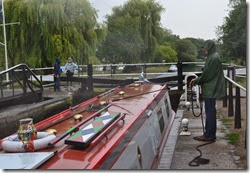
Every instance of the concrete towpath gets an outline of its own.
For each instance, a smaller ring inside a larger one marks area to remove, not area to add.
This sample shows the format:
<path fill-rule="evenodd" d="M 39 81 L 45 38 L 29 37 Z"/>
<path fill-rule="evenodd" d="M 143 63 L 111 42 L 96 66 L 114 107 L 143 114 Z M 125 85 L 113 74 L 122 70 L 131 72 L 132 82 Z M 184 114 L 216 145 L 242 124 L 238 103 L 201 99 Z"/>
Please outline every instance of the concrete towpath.
<path fill-rule="evenodd" d="M 227 170 L 238 169 L 235 163 L 234 157 L 231 151 L 231 148 L 227 141 L 225 137 L 225 130 L 223 126 L 221 121 L 217 118 L 217 137 L 216 142 L 199 148 L 202 152 L 202 158 L 210 159 L 210 163 L 198 166 L 189 166 L 189 162 L 193 160 L 195 156 L 199 156 L 199 153 L 196 149 L 197 146 L 206 143 L 194 140 L 193 137 L 198 136 L 203 134 L 201 119 L 200 117 L 197 118 L 193 116 L 191 109 L 189 111 L 183 106 L 185 102 L 181 101 L 169 136 L 167 141 L 159 164 L 158 169 L 183 170 L 192 170 L 196 169 L 203 170 Z M 191 136 L 180 136 L 181 128 L 181 121 L 184 117 L 189 119 L 189 131 L 191 132 Z M 196 107 L 195 111 L 198 115 L 200 109 Z M 202 114 L 205 115 L 205 113 Z"/>

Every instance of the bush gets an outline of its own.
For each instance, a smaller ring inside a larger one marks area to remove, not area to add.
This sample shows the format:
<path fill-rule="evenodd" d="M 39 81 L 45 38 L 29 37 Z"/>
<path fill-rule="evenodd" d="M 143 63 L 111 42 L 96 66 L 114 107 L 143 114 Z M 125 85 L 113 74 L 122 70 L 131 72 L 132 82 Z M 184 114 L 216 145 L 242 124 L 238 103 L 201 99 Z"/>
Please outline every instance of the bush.
<path fill-rule="evenodd" d="M 175 50 L 169 45 L 163 44 L 165 45 L 161 45 L 157 46 L 155 55 L 155 59 L 154 62 L 159 63 L 163 62 L 161 61 L 164 60 L 166 61 L 164 62 L 176 62 L 177 60 L 177 54 Z"/>

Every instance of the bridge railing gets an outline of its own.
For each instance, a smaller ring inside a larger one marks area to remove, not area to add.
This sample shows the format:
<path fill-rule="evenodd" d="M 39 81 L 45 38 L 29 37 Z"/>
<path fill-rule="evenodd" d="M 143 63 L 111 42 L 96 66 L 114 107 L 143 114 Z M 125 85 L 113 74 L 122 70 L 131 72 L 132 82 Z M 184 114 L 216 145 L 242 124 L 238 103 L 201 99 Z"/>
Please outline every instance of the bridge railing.
<path fill-rule="evenodd" d="M 42 84 L 35 74 L 31 71 L 27 65 L 23 64 L 19 64 L 6 70 L 7 71 L 0 72 L 0 108 L 10 104 L 14 104 L 18 102 L 22 101 L 22 103 L 29 102 L 37 102 L 42 100 L 43 98 L 42 94 L 43 92 L 43 88 Z M 8 74 L 9 78 L 8 82 L 6 79 L 6 74 Z M 30 79 L 33 78 L 33 80 Z"/>

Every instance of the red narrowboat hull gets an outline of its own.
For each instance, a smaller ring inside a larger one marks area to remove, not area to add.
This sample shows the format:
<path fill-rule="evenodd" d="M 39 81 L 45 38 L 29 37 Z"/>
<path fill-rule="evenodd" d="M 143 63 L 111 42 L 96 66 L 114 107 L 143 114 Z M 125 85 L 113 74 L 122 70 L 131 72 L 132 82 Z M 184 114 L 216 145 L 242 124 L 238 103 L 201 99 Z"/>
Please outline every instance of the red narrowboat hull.
<path fill-rule="evenodd" d="M 53 156 L 48 159 L 38 166 L 37 169 L 148 169 L 152 169 L 156 168 L 159 159 L 172 124 L 175 114 L 172 110 L 168 93 L 167 87 L 155 84 L 140 84 L 139 86 L 133 84 L 123 87 L 118 87 L 107 93 L 93 98 L 80 104 L 66 110 L 40 122 L 35 125 L 38 131 L 45 131 L 49 129 L 55 129 L 58 137 L 63 134 L 71 128 L 77 126 L 80 122 L 75 120 L 73 116 L 80 113 L 83 117 L 82 122 L 92 115 L 99 109 L 101 109 L 100 102 L 105 100 L 110 106 L 103 112 L 114 112 L 119 113 L 119 117 L 102 130 L 96 134 L 87 147 L 81 147 L 67 144 L 67 140 L 73 137 L 76 132 L 66 136 L 56 143 L 53 147 L 41 150 L 38 152 L 53 152 Z M 91 120 L 79 126 L 78 130 L 85 128 L 87 124 L 91 123 L 94 119 Z M 0 156 L 7 153 L 2 150 Z M 120 91 L 124 91 L 124 95 L 119 94 Z M 97 110 L 89 109 L 91 108 L 97 108 Z M 145 160 L 149 154 L 150 158 Z M 134 162 L 128 160 L 136 160 Z"/>

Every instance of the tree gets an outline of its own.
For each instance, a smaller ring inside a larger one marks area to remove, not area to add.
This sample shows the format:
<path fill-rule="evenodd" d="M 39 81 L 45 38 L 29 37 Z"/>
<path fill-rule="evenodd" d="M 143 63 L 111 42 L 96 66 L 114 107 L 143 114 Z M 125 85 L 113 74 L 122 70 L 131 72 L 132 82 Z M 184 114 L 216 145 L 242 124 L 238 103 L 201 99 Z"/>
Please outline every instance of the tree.
<path fill-rule="evenodd" d="M 230 7 L 233 9 L 229 12 L 229 16 L 225 18 L 225 21 L 223 25 L 219 27 L 217 33 L 219 36 L 219 40 L 222 44 L 222 48 L 221 46 L 222 51 L 221 53 L 223 57 L 227 57 L 228 61 L 234 60 L 232 61 L 240 61 L 243 66 L 246 62 L 246 54 L 247 32 L 247 5 L 245 0 L 231 0 L 230 3 Z"/>
<path fill-rule="evenodd" d="M 153 61 L 155 55 L 155 51 L 157 46 L 157 38 L 159 37 L 160 19 L 160 15 L 163 9 L 162 6 L 157 3 L 153 0 L 130 0 L 122 6 L 114 7 L 111 15 L 107 17 L 107 34 L 106 41 L 100 51 L 104 50 L 104 56 L 108 61 L 123 62 L 127 63 L 138 62 L 149 62 Z"/>
<path fill-rule="evenodd" d="M 97 48 L 99 39 L 103 39 L 102 34 L 96 20 L 97 15 L 95 9 L 91 7 L 90 3 L 86 0 L 53 0 L 49 1 L 45 0 L 5 0 L 5 6 L 6 22 L 16 22 L 18 21 L 22 24 L 13 26 L 7 27 L 6 26 L 7 32 L 8 53 L 11 67 L 12 66 L 19 63 L 25 63 L 30 66 L 37 67 L 53 66 L 55 56 L 60 56 L 62 60 L 62 63 L 65 63 L 68 56 L 74 56 L 76 61 L 81 64 L 86 63 L 90 56 L 94 56 Z M 0 35 L 0 40 L 2 40 L 2 35 Z M 0 27 L 0 32 L 3 30 Z"/>
<path fill-rule="evenodd" d="M 154 62 L 159 63 L 161 63 L 163 59 L 164 60 L 166 61 L 164 62 L 176 62 L 178 60 L 176 51 L 168 44 L 166 43 L 162 45 L 158 45 L 156 51 L 155 55 L 155 59 Z"/>
<path fill-rule="evenodd" d="M 176 50 L 176 44 L 179 39 L 180 41 L 180 37 L 177 35 L 173 34 L 171 30 L 169 29 L 161 28 L 159 32 L 160 32 L 160 36 L 158 40 L 158 43 L 161 44 L 168 43 L 173 48 Z"/>
<path fill-rule="evenodd" d="M 89 64 L 98 65 L 100 64 L 100 60 L 95 56 L 91 56 L 90 58 L 89 56 Z"/>
<path fill-rule="evenodd" d="M 103 53 L 105 60 L 105 62 L 112 63 L 117 63 L 122 62 L 126 63 L 139 62 L 139 59 L 141 54 L 142 46 L 143 42 L 140 36 L 139 29 L 138 20 L 137 20 L 133 18 L 129 15 L 126 15 L 128 16 L 109 18 L 108 21 L 108 30 L 106 40 L 102 49 L 101 50 Z"/>
<path fill-rule="evenodd" d="M 189 40 L 190 41 L 196 46 L 197 52 L 197 59 L 203 59 L 204 55 L 203 57 L 202 47 L 204 44 L 205 40 L 203 39 L 189 38 L 185 38 L 185 40 Z"/>
<path fill-rule="evenodd" d="M 177 42 L 177 52 L 178 60 L 181 61 L 193 62 L 197 60 L 197 49 L 195 45 L 190 41 L 188 40 L 182 39 L 178 41 Z"/>

